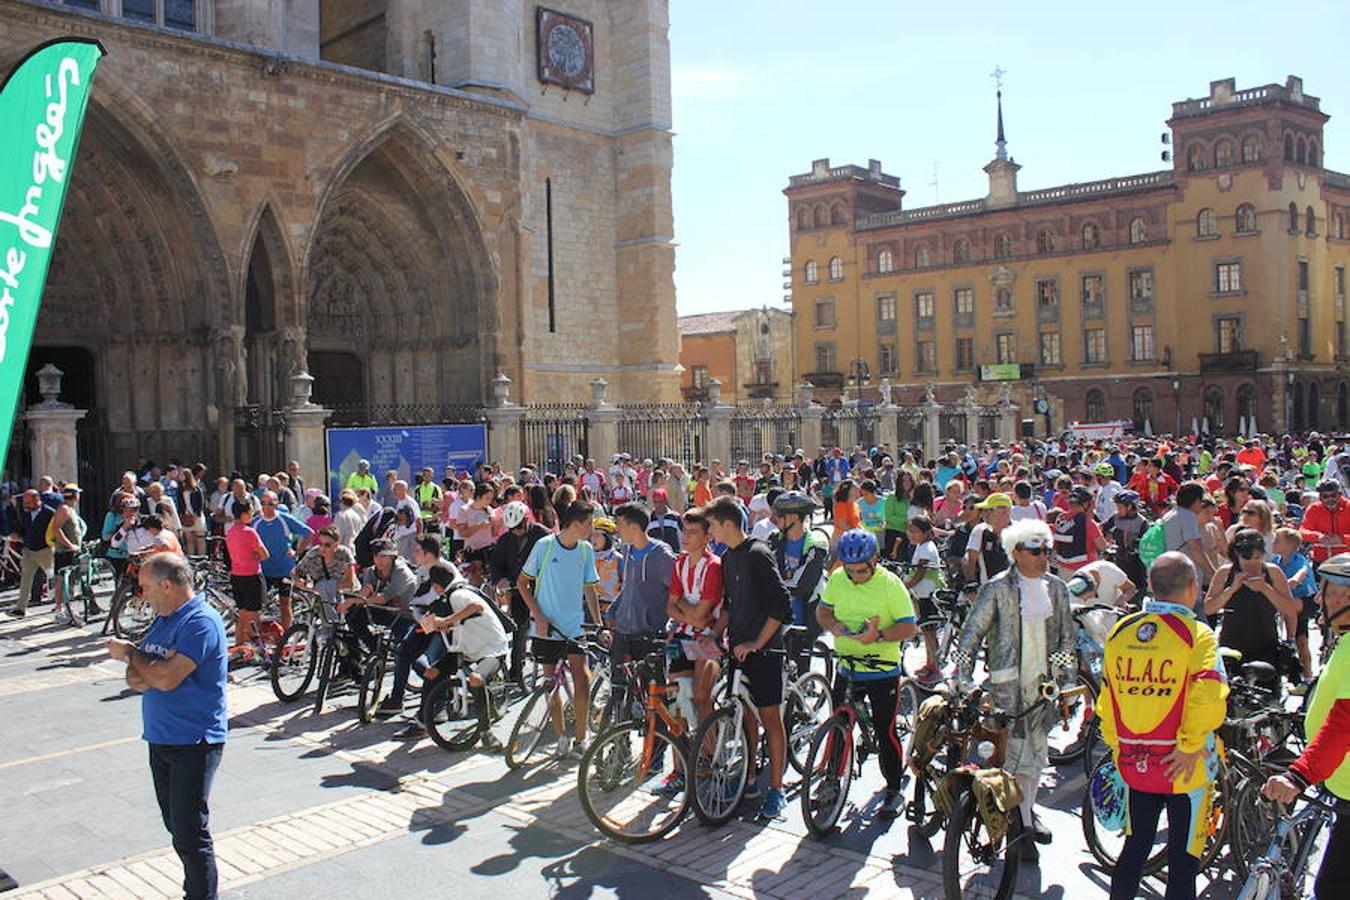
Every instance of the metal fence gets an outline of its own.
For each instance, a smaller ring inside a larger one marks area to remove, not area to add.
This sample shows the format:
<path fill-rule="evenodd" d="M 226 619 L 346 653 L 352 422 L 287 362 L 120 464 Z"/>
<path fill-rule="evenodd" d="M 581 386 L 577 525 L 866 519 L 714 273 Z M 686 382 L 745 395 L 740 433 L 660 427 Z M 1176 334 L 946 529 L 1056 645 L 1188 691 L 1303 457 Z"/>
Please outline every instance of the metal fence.
<path fill-rule="evenodd" d="M 800 433 L 800 413 L 796 407 L 769 405 L 753 405 L 749 406 L 738 406 L 730 421 L 730 440 L 732 461 L 744 459 L 756 462 L 766 453 L 790 453 L 797 446 Z"/>
<path fill-rule="evenodd" d="M 897 441 L 900 446 L 923 447 L 925 438 L 924 431 L 924 419 L 920 416 L 916 416 L 901 412 L 897 417 Z"/>
<path fill-rule="evenodd" d="M 333 405 L 328 424 L 336 426 L 457 424 L 477 424 L 485 421 L 483 409 L 477 405 L 465 404 L 394 404 L 347 403 Z"/>
<path fill-rule="evenodd" d="M 875 407 L 869 403 L 860 403 L 855 405 L 841 405 L 827 408 L 822 418 L 822 442 L 825 447 L 839 446 L 847 449 L 857 445 L 869 448 L 876 445 L 879 430 L 880 416 Z"/>
<path fill-rule="evenodd" d="M 985 412 L 980 415 L 978 421 L 978 441 L 983 442 L 992 441 L 999 438 L 1000 415 L 996 412 Z"/>
<path fill-rule="evenodd" d="M 520 437 L 522 464 L 536 467 L 541 470 L 561 474 L 566 463 L 574 455 L 588 456 L 588 433 L 587 406 L 583 404 L 535 404 L 530 406 L 520 423 L 521 433 Z"/>
<path fill-rule="evenodd" d="M 621 416 L 618 422 L 618 447 L 638 459 L 667 457 L 681 463 L 687 469 L 696 461 L 705 460 L 707 449 L 707 419 L 702 407 L 697 404 L 678 403 L 674 404 L 649 404 L 620 406 Z"/>
<path fill-rule="evenodd" d="M 966 429 L 966 420 L 964 412 L 944 412 L 939 415 L 939 441 L 946 442 L 967 443 Z"/>

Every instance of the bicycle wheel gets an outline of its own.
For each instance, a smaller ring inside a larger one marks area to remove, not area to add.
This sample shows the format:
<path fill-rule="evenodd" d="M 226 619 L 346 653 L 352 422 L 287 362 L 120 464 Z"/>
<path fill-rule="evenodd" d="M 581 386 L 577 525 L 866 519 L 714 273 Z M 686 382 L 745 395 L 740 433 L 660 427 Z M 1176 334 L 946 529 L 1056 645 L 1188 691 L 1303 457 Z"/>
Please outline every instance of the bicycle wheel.
<path fill-rule="evenodd" d="M 526 766 L 538 758 L 536 753 L 544 739 L 545 734 L 553 730 L 552 720 L 553 688 L 547 684 L 534 691 L 518 716 L 512 728 L 505 750 L 505 759 L 509 768 L 516 769 Z"/>
<path fill-rule="evenodd" d="M 833 829 L 842 814 L 854 772 L 855 754 L 851 724 L 847 716 L 835 713 L 818 729 L 811 743 L 801 788 L 801 803 L 803 819 L 811 833 L 822 838 Z"/>
<path fill-rule="evenodd" d="M 232 636 L 237 618 L 237 608 L 231 596 L 217 587 L 211 586 L 205 590 L 205 596 L 207 603 L 213 607 L 221 617 L 224 624 L 227 635 Z"/>
<path fill-rule="evenodd" d="M 703 824 L 712 826 L 724 824 L 734 815 L 744 793 L 748 779 L 750 759 L 737 707 L 723 705 L 701 723 L 693 741 L 691 750 L 693 775 L 691 784 L 694 813 Z"/>
<path fill-rule="evenodd" d="M 480 734 L 478 704 L 459 673 L 438 678 L 430 684 L 423 705 L 423 724 L 432 740 L 443 749 L 452 752 L 467 750 L 476 744 Z"/>
<path fill-rule="evenodd" d="M 1089 774 L 1080 811 L 1081 826 L 1086 844 L 1091 854 L 1102 867 L 1108 871 L 1114 869 L 1124 845 L 1126 835 L 1124 829 L 1110 830 L 1097 820 L 1092 797 L 1094 785 L 1100 790 L 1114 768 L 1114 761 L 1110 751 L 1106 751 L 1097 758 Z M 1154 849 L 1144 863 L 1143 875 L 1155 875 L 1166 866 L 1166 818 L 1158 824 L 1161 837 L 1155 837 Z"/>
<path fill-rule="evenodd" d="M 1023 840 L 1031 840 L 1030 834 L 1025 834 L 1019 811 L 1015 807 L 1007 816 L 1007 833 L 997 841 L 992 839 L 977 809 L 973 792 L 968 790 L 962 793 L 949 822 L 944 843 L 943 860 L 943 875 L 944 891 L 947 900 L 959 900 L 972 896 L 990 896 L 997 900 L 1005 900 L 1013 894 L 1020 862 L 1020 848 Z"/>
<path fill-rule="evenodd" d="M 828 719 L 833 711 L 830 683 L 820 674 L 812 672 L 800 678 L 790 686 L 785 700 L 783 716 L 787 741 L 788 760 L 793 769 L 800 774 L 806 774 L 807 757 L 816 732 Z"/>
<path fill-rule="evenodd" d="M 588 818 L 602 834 L 626 843 L 642 843 L 659 839 L 673 829 L 684 817 L 689 805 L 688 786 L 666 780 L 677 773 L 688 772 L 688 761 L 683 744 L 661 729 L 648 733 L 645 722 L 630 722 L 612 728 L 594 741 L 582 758 L 577 785 L 580 802 Z"/>
<path fill-rule="evenodd" d="M 595 669 L 591 674 L 588 709 L 588 724 L 591 734 L 600 735 L 609 725 L 626 718 L 626 710 L 612 711 L 608 709 L 614 694 L 614 686 L 607 666 Z M 611 712 L 618 713 L 612 719 L 608 717 Z M 628 691 L 620 691 L 626 696 Z"/>
<path fill-rule="evenodd" d="M 321 649 L 319 654 L 318 679 L 314 709 L 316 715 L 321 714 L 323 705 L 327 697 L 334 676 L 337 663 L 337 652 L 336 641 L 331 637 L 321 642 Z"/>
<path fill-rule="evenodd" d="M 908 747 L 910 743 L 918 709 L 924 698 L 924 695 L 912 679 L 905 679 L 900 682 L 897 691 L 897 706 L 894 724 L 895 733 L 902 747 Z"/>
<path fill-rule="evenodd" d="M 377 640 L 375 649 L 363 666 L 358 693 L 358 713 L 362 722 L 368 724 L 375 719 L 379 704 L 384 698 L 387 649 L 384 637 L 380 635 Z"/>
<path fill-rule="evenodd" d="M 1051 727 L 1048 738 L 1050 764 L 1056 766 L 1076 761 L 1083 757 L 1090 741 L 1092 724 L 1095 720 L 1095 709 L 1097 697 L 1097 688 L 1093 678 L 1079 671 L 1075 688 L 1082 688 L 1082 692 L 1062 701 L 1067 716 L 1059 717 Z"/>
<path fill-rule="evenodd" d="M 915 780 L 913 798 L 906 811 L 907 816 L 920 836 L 926 840 L 931 840 L 943 826 L 945 822 L 945 816 L 930 799 L 934 791 L 932 782 L 926 773 L 920 773 Z"/>
<path fill-rule="evenodd" d="M 114 634 L 123 640 L 136 641 L 140 640 L 148 630 L 155 617 L 154 610 L 144 596 L 135 595 L 135 582 L 125 582 L 114 599 L 112 621 Z"/>
<path fill-rule="evenodd" d="M 314 634 L 306 624 L 296 623 L 287 629 L 271 659 L 269 667 L 269 675 L 274 693 L 282 702 L 293 702 L 306 692 L 314 676 L 318 659 L 317 642 Z"/>
<path fill-rule="evenodd" d="M 830 645 L 824 638 L 817 638 L 812 645 L 811 654 L 811 670 L 824 678 L 827 684 L 833 683 L 834 665 L 834 655 Z"/>

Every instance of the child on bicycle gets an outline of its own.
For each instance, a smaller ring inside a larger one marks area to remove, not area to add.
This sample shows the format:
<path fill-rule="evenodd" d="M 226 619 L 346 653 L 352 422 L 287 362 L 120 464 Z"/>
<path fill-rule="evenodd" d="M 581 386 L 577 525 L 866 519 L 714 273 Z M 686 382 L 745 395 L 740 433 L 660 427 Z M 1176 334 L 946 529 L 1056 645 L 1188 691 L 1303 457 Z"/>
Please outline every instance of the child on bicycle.
<path fill-rule="evenodd" d="M 914 674 L 916 678 L 927 683 L 937 681 L 941 676 L 935 632 L 940 614 L 932 598 L 934 593 L 943 586 L 942 563 L 933 535 L 933 525 L 927 517 L 917 516 L 908 522 L 906 531 L 907 539 L 913 548 L 911 563 L 913 570 L 904 584 L 917 605 L 919 621 L 925 623 L 922 632 L 926 655 L 926 664 Z"/>

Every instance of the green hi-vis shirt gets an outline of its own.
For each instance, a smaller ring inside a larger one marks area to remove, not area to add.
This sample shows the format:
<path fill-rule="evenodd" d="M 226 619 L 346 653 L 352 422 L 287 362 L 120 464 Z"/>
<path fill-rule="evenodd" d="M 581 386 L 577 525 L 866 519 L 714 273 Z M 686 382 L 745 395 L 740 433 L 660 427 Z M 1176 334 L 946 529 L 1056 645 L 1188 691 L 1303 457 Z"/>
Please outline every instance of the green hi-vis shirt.
<path fill-rule="evenodd" d="M 871 578 L 862 584 L 854 584 L 842 568 L 833 572 L 827 580 L 820 602 L 831 608 L 837 620 L 851 631 L 861 631 L 866 621 L 873 617 L 878 617 L 878 627 L 883 630 L 898 622 L 916 621 L 912 599 L 902 580 L 888 569 L 878 567 Z M 834 647 L 839 664 L 862 680 L 897 676 L 899 672 L 899 657 L 901 642 L 880 639 L 873 644 L 865 644 L 852 637 L 835 636 Z M 856 665 L 850 664 L 850 657 L 879 656 L 880 663 L 860 662 Z"/>
<path fill-rule="evenodd" d="M 1311 742 L 1323 725 L 1335 704 L 1339 702 L 1350 702 L 1350 640 L 1343 636 L 1319 678 L 1305 716 L 1304 726 L 1306 739 Z M 1325 780 L 1326 788 L 1339 798 L 1350 800 L 1350 754 L 1347 754 L 1333 774 Z"/>

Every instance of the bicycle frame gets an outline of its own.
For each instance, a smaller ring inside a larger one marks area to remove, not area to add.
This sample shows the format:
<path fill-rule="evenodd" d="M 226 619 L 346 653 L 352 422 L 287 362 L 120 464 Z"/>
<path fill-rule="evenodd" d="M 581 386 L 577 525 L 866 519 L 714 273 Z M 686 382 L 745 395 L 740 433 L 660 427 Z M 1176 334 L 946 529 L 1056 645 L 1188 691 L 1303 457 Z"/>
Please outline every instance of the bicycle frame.
<path fill-rule="evenodd" d="M 1266 895 L 1258 896 L 1256 891 L 1264 877 L 1269 877 L 1278 892 L 1284 875 L 1301 878 L 1305 870 L 1320 831 L 1329 823 L 1335 809 L 1325 801 L 1326 791 L 1320 791 L 1318 797 L 1305 797 L 1305 805 L 1295 814 L 1281 816 L 1265 853 L 1253 863 L 1247 879 L 1238 895 L 1237 900 L 1263 900 Z M 1283 852 L 1290 835 L 1296 828 L 1301 831 L 1292 861 L 1286 861 Z"/>

